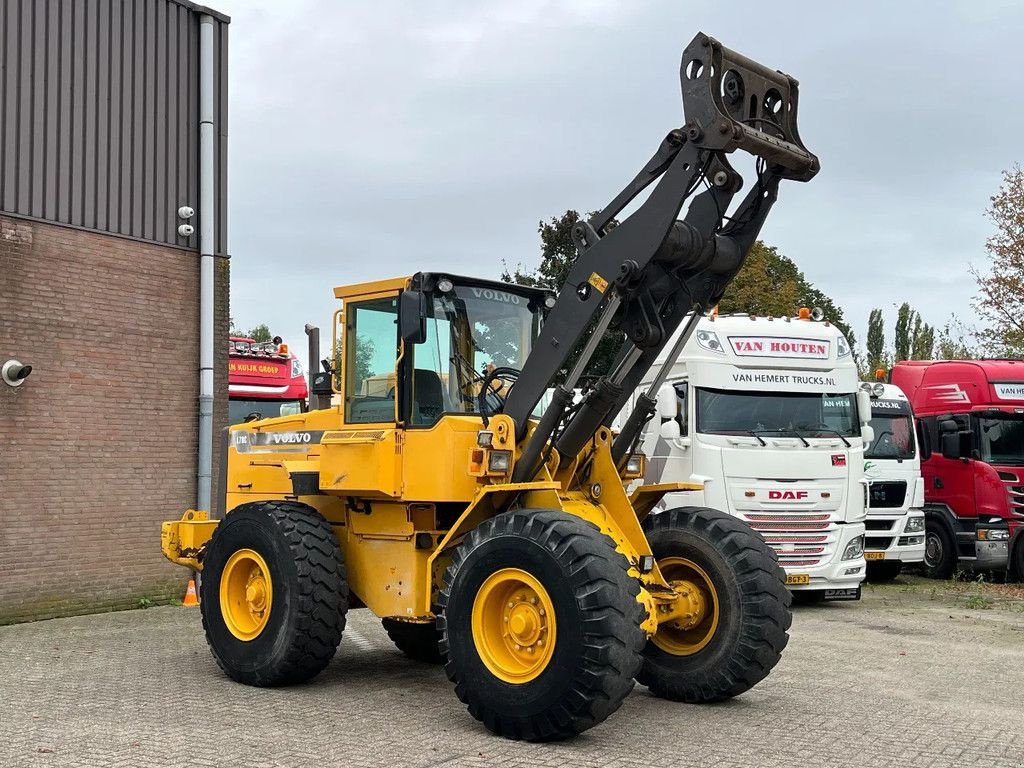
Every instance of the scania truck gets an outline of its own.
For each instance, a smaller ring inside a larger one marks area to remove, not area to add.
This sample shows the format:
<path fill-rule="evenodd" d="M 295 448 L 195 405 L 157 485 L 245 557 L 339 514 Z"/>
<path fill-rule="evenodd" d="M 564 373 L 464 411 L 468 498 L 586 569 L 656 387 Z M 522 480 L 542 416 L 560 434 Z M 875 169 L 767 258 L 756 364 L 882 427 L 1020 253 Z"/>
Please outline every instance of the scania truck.
<path fill-rule="evenodd" d="M 233 336 L 229 339 L 228 375 L 229 405 L 229 424 L 236 424 L 258 419 L 299 414 L 306 409 L 308 388 L 301 363 L 278 336 L 269 342 L 259 342 L 249 337 Z"/>
<path fill-rule="evenodd" d="M 904 564 L 917 564 L 923 562 L 925 549 L 924 484 L 921 472 L 922 447 L 927 442 L 918 439 L 915 420 L 909 399 L 897 386 L 880 381 L 864 382 L 859 386 L 871 396 L 871 423 L 874 438 L 865 449 L 865 473 L 868 483 L 868 507 L 865 550 L 868 578 L 873 581 L 888 581 L 898 576 Z"/>
<path fill-rule="evenodd" d="M 949 579 L 959 570 L 1008 572 L 1011 578 L 1024 579 L 1024 360 L 974 360 L 970 361 L 911 361 L 895 364 L 889 380 L 906 392 L 933 450 L 921 463 L 925 486 L 926 541 L 925 564 L 929 576 Z"/>
<path fill-rule="evenodd" d="M 787 583 L 797 596 L 807 599 L 858 599 L 865 574 L 864 553 L 867 485 L 864 474 L 864 449 L 872 439 L 870 397 L 860 387 L 849 344 L 838 328 L 803 308 L 797 317 L 711 316 L 701 319 L 658 392 L 658 415 L 649 423 L 641 444 L 647 458 L 645 483 L 688 481 L 703 484 L 703 491 L 667 495 L 662 508 L 705 504 L 725 510 L 749 523 L 774 548 L 786 573 Z M 657 366 L 647 377 L 653 381 Z"/>

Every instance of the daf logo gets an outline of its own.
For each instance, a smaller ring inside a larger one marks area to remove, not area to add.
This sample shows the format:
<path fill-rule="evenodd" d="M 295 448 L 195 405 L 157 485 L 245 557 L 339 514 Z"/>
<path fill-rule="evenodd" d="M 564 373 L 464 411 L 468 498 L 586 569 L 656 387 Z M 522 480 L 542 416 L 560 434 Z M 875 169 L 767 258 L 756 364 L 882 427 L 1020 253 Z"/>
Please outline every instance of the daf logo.
<path fill-rule="evenodd" d="M 268 433 L 268 444 L 286 445 L 307 444 L 312 442 L 312 435 L 307 432 L 289 432 L 285 433 Z"/>
<path fill-rule="evenodd" d="M 472 291 L 475 297 L 487 300 L 517 305 L 521 305 L 521 299 L 518 295 L 486 288 L 472 287 Z"/>
<path fill-rule="evenodd" d="M 778 490 L 770 490 L 768 493 L 768 500 L 806 500 L 808 497 L 808 491 L 792 491 L 788 490 L 784 491 Z"/>

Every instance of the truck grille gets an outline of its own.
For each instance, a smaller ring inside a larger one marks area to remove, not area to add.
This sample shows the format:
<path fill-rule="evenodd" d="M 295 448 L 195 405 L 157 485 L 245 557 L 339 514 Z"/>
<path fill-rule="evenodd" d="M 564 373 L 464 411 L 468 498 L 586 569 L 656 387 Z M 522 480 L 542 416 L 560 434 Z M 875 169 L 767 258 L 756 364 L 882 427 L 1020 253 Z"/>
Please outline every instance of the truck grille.
<path fill-rule="evenodd" d="M 1001 470 L 997 473 L 1007 488 L 1011 511 L 1015 512 L 1019 514 L 1024 514 L 1024 483 L 1019 476 L 1011 472 Z"/>
<path fill-rule="evenodd" d="M 829 559 L 835 540 L 835 528 L 828 513 L 779 510 L 770 512 L 744 512 L 740 515 L 746 520 L 753 530 L 757 531 L 775 551 L 783 568 L 806 567 L 814 566 Z"/>
<path fill-rule="evenodd" d="M 870 483 L 869 490 L 869 507 L 873 509 L 884 509 L 899 508 L 903 506 L 906 495 L 907 485 L 905 481 L 875 481 Z"/>

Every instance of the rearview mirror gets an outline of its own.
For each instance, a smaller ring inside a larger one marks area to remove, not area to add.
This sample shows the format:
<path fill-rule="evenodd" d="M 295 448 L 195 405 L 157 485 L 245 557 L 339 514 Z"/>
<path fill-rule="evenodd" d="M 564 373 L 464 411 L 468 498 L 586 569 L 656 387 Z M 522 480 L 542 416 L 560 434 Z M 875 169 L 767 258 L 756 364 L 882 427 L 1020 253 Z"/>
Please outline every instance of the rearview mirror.
<path fill-rule="evenodd" d="M 964 457 L 964 442 L 963 438 L 965 433 L 961 432 L 960 427 L 954 419 L 950 418 L 939 420 L 940 444 L 940 449 L 943 456 L 948 459 L 960 459 Z"/>
<path fill-rule="evenodd" d="M 677 439 L 681 437 L 681 431 L 679 423 L 674 419 L 662 422 L 659 428 L 659 433 L 660 437 L 671 440 L 672 439 Z"/>
<path fill-rule="evenodd" d="M 657 412 L 661 419 L 668 419 L 675 420 L 678 413 L 678 407 L 676 391 L 671 384 L 664 384 L 659 389 L 656 400 L 657 404 Z"/>
<path fill-rule="evenodd" d="M 861 428 L 861 433 L 864 445 L 869 448 L 874 443 L 875 435 L 874 428 L 869 425 L 863 425 Z"/>
<path fill-rule="evenodd" d="M 407 290 L 401 293 L 399 303 L 399 313 L 400 335 L 405 342 L 411 344 L 423 343 L 426 339 L 426 301 L 423 292 L 412 290 Z"/>

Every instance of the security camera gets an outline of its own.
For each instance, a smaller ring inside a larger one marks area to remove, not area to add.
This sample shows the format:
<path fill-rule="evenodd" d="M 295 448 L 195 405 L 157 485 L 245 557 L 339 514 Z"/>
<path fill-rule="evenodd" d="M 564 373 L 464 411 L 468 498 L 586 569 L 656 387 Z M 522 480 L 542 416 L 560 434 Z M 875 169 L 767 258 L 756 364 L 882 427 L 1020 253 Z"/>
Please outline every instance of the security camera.
<path fill-rule="evenodd" d="M 194 234 L 195 228 L 191 225 L 186 223 L 179 226 L 177 230 L 179 235 L 183 237 L 189 237 Z"/>
<path fill-rule="evenodd" d="M 16 387 L 20 386 L 32 371 L 32 366 L 24 364 L 16 360 L 12 359 L 5 362 L 0 370 L 0 375 L 5 383 L 12 387 Z"/>
<path fill-rule="evenodd" d="M 178 217 L 182 219 L 188 219 L 195 215 L 195 211 L 192 207 L 188 206 L 180 206 L 177 212 Z"/>

